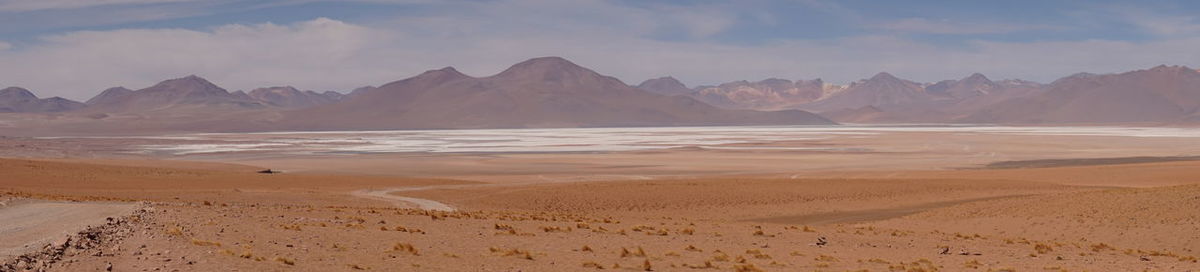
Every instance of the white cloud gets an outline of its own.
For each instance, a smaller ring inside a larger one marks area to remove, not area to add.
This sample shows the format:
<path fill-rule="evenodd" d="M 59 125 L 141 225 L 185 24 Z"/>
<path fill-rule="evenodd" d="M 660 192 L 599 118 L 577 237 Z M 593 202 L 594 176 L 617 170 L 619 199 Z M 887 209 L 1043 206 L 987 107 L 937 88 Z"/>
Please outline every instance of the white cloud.
<path fill-rule="evenodd" d="M 61 9 L 73 9 L 99 6 L 116 5 L 158 4 L 175 2 L 196 1 L 194 0 L 0 0 L 0 11 L 16 12 Z"/>
<path fill-rule="evenodd" d="M 12 46 L 11 44 L 6 42 L 0 41 L 0 51 L 8 50 L 8 49 L 12 48 Z"/>
<path fill-rule="evenodd" d="M 1193 16 L 1173 16 L 1151 15 L 1139 15 L 1128 18 L 1133 24 L 1155 35 L 1162 36 L 1195 36 L 1200 35 L 1200 19 Z"/>
<path fill-rule="evenodd" d="M 988 23 L 958 22 L 947 20 L 931 20 L 923 18 L 907 18 L 876 25 L 873 28 L 892 31 L 916 33 L 939 34 L 997 34 L 1039 30 L 1049 30 L 1056 29 L 1056 27 L 1040 25 L 1012 24 Z"/>
<path fill-rule="evenodd" d="M 291 84 L 320 89 L 377 83 L 380 78 L 395 77 L 396 66 L 390 64 L 405 62 L 403 58 L 386 58 L 390 50 L 401 52 L 399 48 L 376 48 L 377 45 L 396 45 L 389 33 L 328 19 L 318 19 L 291 25 L 262 24 L 258 25 L 227 25 L 207 31 L 176 29 L 132 29 L 109 31 L 86 31 L 43 37 L 37 45 L 0 55 L 0 74 L 5 83 L 26 86 L 48 95 L 58 95 L 82 100 L 106 87 L 122 85 L 132 88 L 141 88 L 160 80 L 192 74 L 204 76 L 227 88 L 240 89 L 261 86 Z"/>

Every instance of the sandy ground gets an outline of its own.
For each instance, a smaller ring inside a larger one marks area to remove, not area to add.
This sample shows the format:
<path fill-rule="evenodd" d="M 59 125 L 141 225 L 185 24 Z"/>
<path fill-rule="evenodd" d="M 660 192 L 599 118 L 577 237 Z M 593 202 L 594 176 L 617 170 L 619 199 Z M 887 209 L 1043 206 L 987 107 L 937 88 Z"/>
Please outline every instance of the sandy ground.
<path fill-rule="evenodd" d="M 1137 141 L 1051 138 L 1036 142 L 948 135 L 940 136 L 976 142 L 971 149 L 1008 151 L 991 159 L 971 159 L 976 153 L 953 147 L 926 149 L 911 146 L 919 137 L 900 137 L 872 148 L 889 152 L 843 154 L 741 151 L 677 150 L 581 154 L 401 154 L 319 157 L 206 158 L 201 162 L 145 157 L 71 157 L 48 159 L 0 159 L 0 199 L 39 199 L 48 203 L 146 203 L 150 211 L 128 221 L 130 232 L 116 244 L 100 244 L 95 254 L 66 254 L 48 267 L 54 271 L 182 271 L 590 271 L 595 270 L 646 271 L 1199 271 L 1200 161 L 1177 161 L 1109 164 L 1067 163 L 1065 167 L 996 169 L 974 169 L 989 163 L 1013 159 L 1055 159 L 1129 156 L 1178 156 L 1188 152 L 1166 147 L 1174 140 Z M 285 170 L 279 174 L 254 173 L 266 167 Z"/>
<path fill-rule="evenodd" d="M 0 205 L 0 222 L 7 222 L 0 225 L 0 258 L 10 258 L 35 249 L 40 249 L 42 245 L 49 243 L 53 240 L 82 230 L 91 225 L 97 225 L 103 223 L 108 219 L 124 216 L 132 212 L 138 205 L 130 203 L 82 203 L 48 202 L 24 200 L 16 200 Z"/>

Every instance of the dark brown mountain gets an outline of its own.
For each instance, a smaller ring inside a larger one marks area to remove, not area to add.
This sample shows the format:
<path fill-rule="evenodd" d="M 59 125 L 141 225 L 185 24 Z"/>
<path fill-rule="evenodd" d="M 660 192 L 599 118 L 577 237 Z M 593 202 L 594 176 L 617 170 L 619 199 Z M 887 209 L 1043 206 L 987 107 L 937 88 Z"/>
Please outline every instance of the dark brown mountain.
<path fill-rule="evenodd" d="M 764 112 L 720 109 L 684 96 L 663 96 L 632 87 L 612 77 L 602 75 L 558 57 L 542 57 L 519 63 L 494 76 L 478 78 L 465 75 L 450 67 L 426 72 L 411 78 L 386 84 L 375 89 L 359 92 L 338 103 L 298 111 L 287 117 L 283 125 L 289 129 L 335 130 L 345 129 L 460 128 L 582 127 L 629 126 L 732 125 L 792 125 L 833 124 L 829 120 L 808 112 L 794 111 Z"/>
<path fill-rule="evenodd" d="M 772 78 L 756 82 L 737 81 L 714 86 L 707 86 L 699 87 L 691 96 L 701 101 L 720 107 L 734 109 L 773 110 L 790 109 L 817 100 L 825 95 L 825 84 L 821 79 L 792 81 L 783 79 Z"/>
<path fill-rule="evenodd" d="M 28 90 L 17 87 L 8 87 L 10 88 L 0 89 L 0 113 L 14 113 L 31 113 L 60 112 L 69 111 L 82 108 L 86 105 L 82 103 L 58 97 L 54 97 L 41 99 Z"/>
<path fill-rule="evenodd" d="M 193 75 L 182 78 L 167 80 L 150 87 L 130 92 L 115 90 L 108 94 L 102 93 L 90 101 L 96 101 L 88 107 L 88 111 L 103 112 L 141 112 L 165 110 L 201 110 L 211 109 L 215 110 L 246 109 L 254 109 L 266 107 L 263 103 L 231 93 L 202 78 Z"/>
<path fill-rule="evenodd" d="M 1183 66 L 1159 66 L 1152 69 L 1105 75 L 1079 74 L 1060 79 L 1048 85 L 1043 93 L 1031 96 L 998 103 L 978 111 L 960 120 L 964 122 L 1008 123 L 1139 123 L 1190 122 L 1200 115 L 1200 72 Z"/>
<path fill-rule="evenodd" d="M 663 77 L 647 80 L 638 85 L 637 88 L 653 93 L 670 96 L 673 95 L 684 95 L 692 93 L 694 91 L 673 77 L 667 76 L 668 77 Z"/>
<path fill-rule="evenodd" d="M 319 93 L 312 91 L 301 91 L 289 86 L 279 87 L 259 88 L 249 92 L 247 96 L 272 106 L 286 108 L 304 108 L 328 104 L 336 102 L 341 98 L 341 94 L 334 92 Z"/>

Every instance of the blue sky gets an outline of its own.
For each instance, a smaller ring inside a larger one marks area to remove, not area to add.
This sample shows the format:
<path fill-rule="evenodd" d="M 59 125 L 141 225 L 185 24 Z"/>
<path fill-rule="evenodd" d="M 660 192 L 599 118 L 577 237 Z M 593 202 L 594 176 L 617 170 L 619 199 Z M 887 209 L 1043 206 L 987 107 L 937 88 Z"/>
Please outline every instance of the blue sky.
<path fill-rule="evenodd" d="M 821 78 L 839 85 L 886 71 L 911 80 L 928 82 L 981 72 L 994 79 L 1017 78 L 1046 82 L 1077 72 L 1111 73 L 1146 68 L 1160 64 L 1197 66 L 1200 59 L 1200 1 L 823 1 L 819 0 L 703 1 L 509 0 L 471 1 L 395 0 L 325 1 L 309 0 L 0 0 L 0 84 L 28 87 L 41 95 L 83 99 L 113 85 L 140 88 L 164 79 L 197 74 L 231 90 L 280 85 L 319 90 L 346 90 L 365 85 L 378 85 L 429 70 L 451 65 L 474 76 L 489 76 L 518 61 L 538 56 L 557 55 L 634 84 L 651 77 L 672 75 L 691 85 L 770 78 L 801 79 Z"/>

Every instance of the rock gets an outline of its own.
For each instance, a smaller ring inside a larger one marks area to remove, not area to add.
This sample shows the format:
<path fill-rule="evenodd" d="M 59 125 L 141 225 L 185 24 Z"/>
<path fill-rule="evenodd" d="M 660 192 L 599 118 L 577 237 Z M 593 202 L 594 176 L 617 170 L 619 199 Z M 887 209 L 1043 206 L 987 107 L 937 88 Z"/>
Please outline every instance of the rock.
<path fill-rule="evenodd" d="M 62 236 L 51 244 L 54 248 L 61 249 L 66 248 L 68 245 L 71 239 L 70 238 L 72 237 L 68 236 Z"/>
<path fill-rule="evenodd" d="M 107 263 L 105 267 L 105 271 L 112 271 L 113 269 L 113 265 L 111 263 Z"/>

